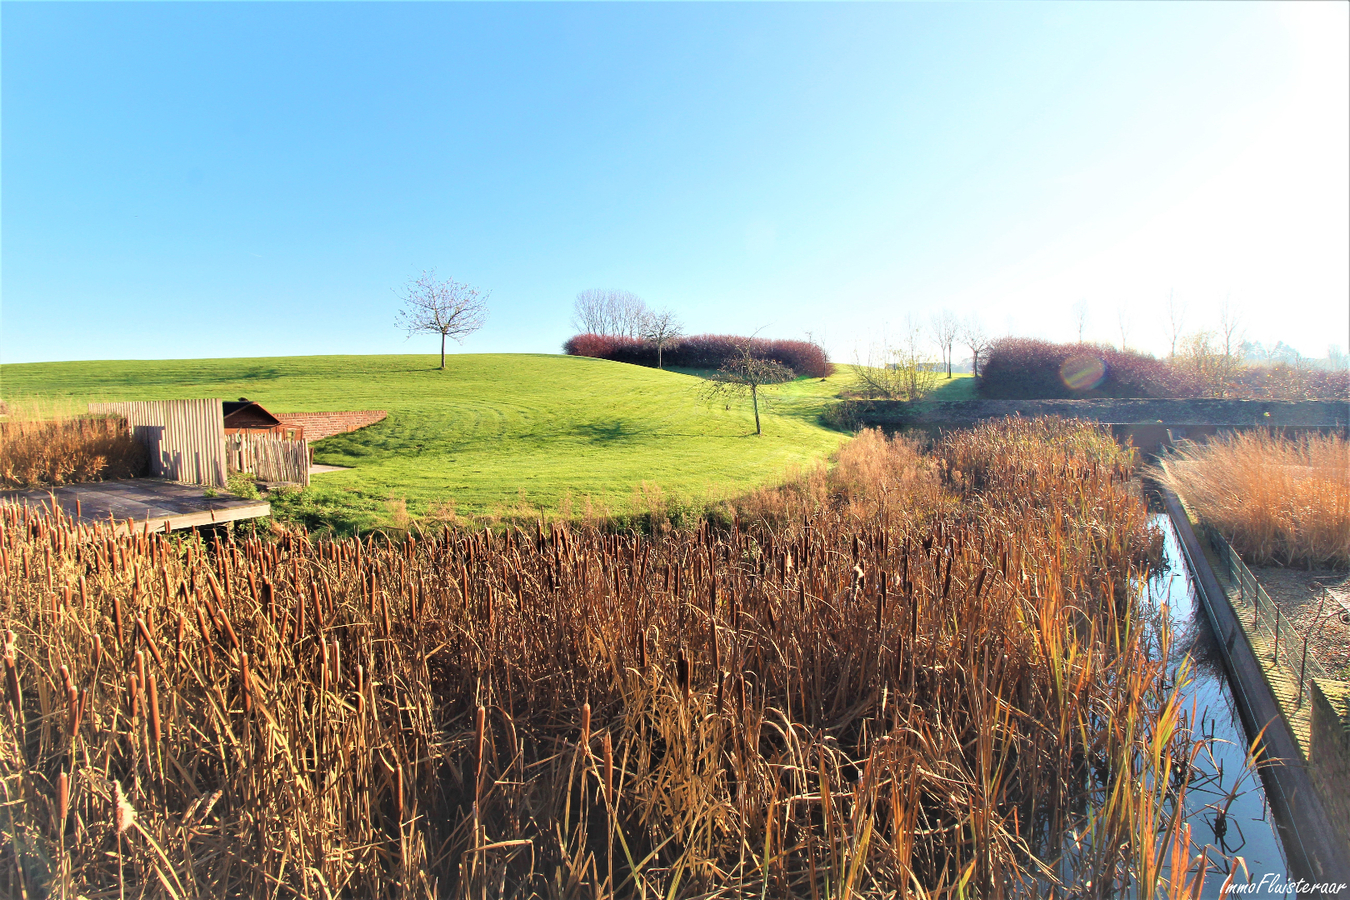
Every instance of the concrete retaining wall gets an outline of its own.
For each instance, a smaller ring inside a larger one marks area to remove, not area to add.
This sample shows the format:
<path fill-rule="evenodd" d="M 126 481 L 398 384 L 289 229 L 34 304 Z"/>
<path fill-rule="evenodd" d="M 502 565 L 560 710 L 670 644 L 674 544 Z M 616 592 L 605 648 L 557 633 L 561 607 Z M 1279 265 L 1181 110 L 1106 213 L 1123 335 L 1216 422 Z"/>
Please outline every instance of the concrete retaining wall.
<path fill-rule="evenodd" d="M 1350 713 L 1346 705 L 1350 695 L 1350 682 L 1318 680 L 1313 682 L 1309 758 L 1309 773 L 1321 796 L 1330 818 L 1337 824 L 1346 847 L 1350 847 Z"/>

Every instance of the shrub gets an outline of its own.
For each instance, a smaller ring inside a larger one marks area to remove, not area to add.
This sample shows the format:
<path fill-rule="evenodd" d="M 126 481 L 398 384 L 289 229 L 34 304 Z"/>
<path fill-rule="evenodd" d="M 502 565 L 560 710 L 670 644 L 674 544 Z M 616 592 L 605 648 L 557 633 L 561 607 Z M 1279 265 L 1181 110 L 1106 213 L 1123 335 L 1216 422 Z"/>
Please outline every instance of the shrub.
<path fill-rule="evenodd" d="M 1090 344 L 1059 344 L 1028 338 L 1002 338 L 992 345 L 982 366 L 979 390 L 983 397 L 997 399 L 1074 399 L 1100 397 L 1123 398 L 1148 398 L 1181 396 L 1185 394 L 1183 381 L 1168 363 L 1137 352 Z"/>
<path fill-rule="evenodd" d="M 739 348 L 749 341 L 755 355 L 778 362 L 800 375 L 823 378 L 833 373 L 834 367 L 823 348 L 813 342 L 797 340 L 773 340 L 726 335 L 703 334 L 683 338 L 663 350 L 664 364 L 678 368 L 717 369 L 739 354 Z M 579 334 L 566 341 L 563 348 L 566 354 L 599 358 L 639 365 L 655 367 L 657 360 L 656 344 L 636 338 L 588 334 Z"/>
<path fill-rule="evenodd" d="M 133 437 L 125 419 L 114 417 L 11 421 L 0 423 L 0 486 L 15 488 L 87 482 L 144 475 L 148 470 L 148 454 L 143 445 Z"/>

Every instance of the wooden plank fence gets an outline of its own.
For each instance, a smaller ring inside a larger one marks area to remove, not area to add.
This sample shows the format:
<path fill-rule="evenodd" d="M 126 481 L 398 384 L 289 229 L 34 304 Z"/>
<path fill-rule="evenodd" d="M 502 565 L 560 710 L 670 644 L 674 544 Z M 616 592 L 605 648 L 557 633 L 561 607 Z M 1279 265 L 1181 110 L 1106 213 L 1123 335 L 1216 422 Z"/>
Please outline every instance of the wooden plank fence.
<path fill-rule="evenodd" d="M 303 440 L 289 440 L 266 433 L 238 433 L 225 436 L 226 459 L 229 470 L 248 473 L 265 482 L 298 484 L 308 486 L 310 462 L 308 444 Z"/>
<path fill-rule="evenodd" d="M 164 401 L 136 401 L 89 404 L 89 412 L 123 416 L 135 435 L 149 450 L 151 475 L 179 482 L 219 487 L 225 487 L 227 473 L 222 405 L 219 398 Z"/>

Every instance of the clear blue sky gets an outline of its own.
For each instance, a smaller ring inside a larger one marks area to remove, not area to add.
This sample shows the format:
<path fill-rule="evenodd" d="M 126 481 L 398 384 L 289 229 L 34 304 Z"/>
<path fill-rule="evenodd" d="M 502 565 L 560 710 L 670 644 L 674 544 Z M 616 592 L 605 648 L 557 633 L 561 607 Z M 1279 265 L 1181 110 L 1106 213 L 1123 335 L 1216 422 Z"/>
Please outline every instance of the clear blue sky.
<path fill-rule="evenodd" d="M 1249 336 L 1321 357 L 1350 327 L 1350 3 L 459 4 L 455 3 L 3 3 L 0 7 L 0 361 L 435 351 L 434 337 L 406 338 L 395 326 L 396 288 L 424 268 L 492 291 L 490 322 L 462 351 L 556 352 L 568 333 L 572 298 L 585 287 L 623 287 L 679 314 L 689 330 L 822 337 L 838 359 L 938 307 L 982 316 L 991 330 L 1069 338 L 1074 302 L 1088 302 L 1088 336 L 1118 342 L 1124 312 L 1131 345 L 1165 350 L 1162 310 L 1169 291 L 1188 306 L 1188 327 L 1211 325 L 1224 298 L 1242 311 Z"/>

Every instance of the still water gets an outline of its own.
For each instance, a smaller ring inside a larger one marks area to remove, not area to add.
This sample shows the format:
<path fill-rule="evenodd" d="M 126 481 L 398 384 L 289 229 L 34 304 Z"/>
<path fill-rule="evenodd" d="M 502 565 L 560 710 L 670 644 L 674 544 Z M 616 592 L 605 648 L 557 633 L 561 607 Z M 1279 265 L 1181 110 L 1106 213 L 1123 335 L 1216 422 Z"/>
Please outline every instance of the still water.
<path fill-rule="evenodd" d="M 1268 875 L 1284 884 L 1289 876 L 1279 826 L 1271 813 L 1260 775 L 1246 764 L 1251 737 L 1246 735 L 1223 665 L 1222 652 L 1199 600 L 1178 539 L 1167 515 L 1156 515 L 1153 522 L 1164 535 L 1165 566 L 1147 584 L 1145 599 L 1159 608 L 1165 602 L 1172 631 L 1170 661 L 1175 672 L 1189 658 L 1191 681 L 1182 688 L 1185 710 L 1195 709 L 1190 722 L 1196 737 L 1206 738 L 1206 749 L 1201 751 L 1186 800 L 1193 841 L 1208 845 L 1211 859 L 1218 857 L 1206 880 L 1203 897 L 1218 897 L 1231 860 L 1241 856 L 1253 883 Z M 1248 880 L 1239 868 L 1238 882 Z"/>

